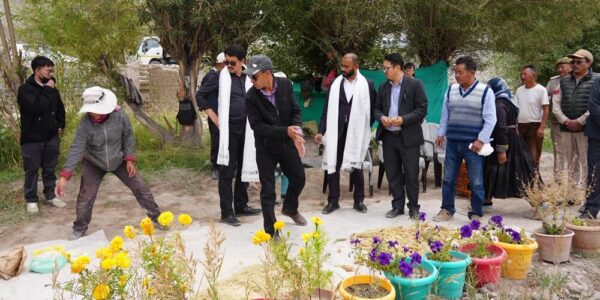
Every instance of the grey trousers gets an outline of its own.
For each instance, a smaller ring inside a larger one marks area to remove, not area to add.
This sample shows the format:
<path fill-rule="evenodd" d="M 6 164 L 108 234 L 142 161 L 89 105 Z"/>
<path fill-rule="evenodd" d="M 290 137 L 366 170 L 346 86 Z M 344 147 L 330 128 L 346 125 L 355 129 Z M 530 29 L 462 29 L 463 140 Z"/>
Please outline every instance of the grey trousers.
<path fill-rule="evenodd" d="M 93 208 L 100 184 L 107 171 L 97 167 L 85 159 L 83 159 L 81 180 L 80 189 L 77 199 L 76 208 L 76 219 L 73 226 L 73 231 L 86 231 L 91 221 Z M 148 187 L 144 182 L 139 172 L 134 176 L 130 178 L 127 172 L 126 163 L 122 161 L 122 164 L 113 172 L 133 193 L 140 206 L 145 209 L 147 215 L 154 220 L 160 215 L 160 210 L 154 199 L 153 195 Z"/>

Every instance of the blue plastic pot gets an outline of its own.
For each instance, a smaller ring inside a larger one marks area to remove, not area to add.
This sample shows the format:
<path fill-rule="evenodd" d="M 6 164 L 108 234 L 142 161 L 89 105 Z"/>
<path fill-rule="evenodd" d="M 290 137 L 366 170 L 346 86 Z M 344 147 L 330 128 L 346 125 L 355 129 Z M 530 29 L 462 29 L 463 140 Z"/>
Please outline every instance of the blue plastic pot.
<path fill-rule="evenodd" d="M 438 270 L 432 263 L 426 260 L 423 260 L 421 266 L 430 274 L 427 277 L 414 279 L 410 278 L 405 278 L 387 273 L 384 275 L 390 280 L 396 291 L 396 300 L 419 300 L 426 299 L 430 293 L 433 284 L 436 280 L 438 276 Z"/>
<path fill-rule="evenodd" d="M 466 269 L 471 264 L 472 260 L 467 254 L 455 251 L 449 251 L 451 256 L 459 260 L 448 262 L 441 262 L 433 260 L 429 260 L 429 256 L 433 253 L 425 253 L 425 258 L 437 268 L 439 272 L 439 276 L 433 289 L 434 294 L 447 299 L 460 299 L 463 294 L 463 290 L 465 282 Z"/>

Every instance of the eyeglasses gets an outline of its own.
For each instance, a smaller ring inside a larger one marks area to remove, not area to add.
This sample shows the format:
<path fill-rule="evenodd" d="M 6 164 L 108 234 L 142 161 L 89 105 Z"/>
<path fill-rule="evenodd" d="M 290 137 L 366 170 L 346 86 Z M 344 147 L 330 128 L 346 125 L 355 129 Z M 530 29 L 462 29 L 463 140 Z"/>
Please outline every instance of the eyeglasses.
<path fill-rule="evenodd" d="M 576 65 L 582 64 L 587 62 L 587 60 L 573 60 L 572 59 L 571 64 L 578 64 Z"/>
<path fill-rule="evenodd" d="M 386 72 L 390 69 L 394 67 L 393 65 L 388 67 L 383 66 L 382 72 L 383 70 L 384 74 Z"/>
<path fill-rule="evenodd" d="M 231 61 L 225 60 L 223 63 L 226 65 L 228 65 L 232 67 L 237 65 L 238 62 L 236 61 Z"/>
<path fill-rule="evenodd" d="M 250 77 L 252 81 L 257 81 L 258 77 L 258 75 L 262 73 L 263 72 L 259 72 L 259 73 L 252 75 Z"/>

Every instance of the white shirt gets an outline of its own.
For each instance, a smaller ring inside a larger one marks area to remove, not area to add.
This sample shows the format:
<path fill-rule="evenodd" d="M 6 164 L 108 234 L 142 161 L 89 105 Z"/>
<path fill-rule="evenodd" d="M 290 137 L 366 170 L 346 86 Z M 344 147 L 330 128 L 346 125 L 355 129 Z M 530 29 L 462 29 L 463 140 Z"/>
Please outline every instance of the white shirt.
<path fill-rule="evenodd" d="M 546 88 L 539 84 L 537 84 L 531 88 L 526 88 L 524 85 L 518 88 L 516 92 L 516 96 L 519 106 L 518 123 L 526 123 L 541 122 L 543 115 L 543 105 L 549 105 L 549 100 Z"/>
<path fill-rule="evenodd" d="M 350 102 L 351 98 L 352 98 L 357 81 L 357 80 L 356 76 L 353 81 L 349 81 L 347 78 L 343 78 L 344 89 L 346 98 L 346 101 Z"/>

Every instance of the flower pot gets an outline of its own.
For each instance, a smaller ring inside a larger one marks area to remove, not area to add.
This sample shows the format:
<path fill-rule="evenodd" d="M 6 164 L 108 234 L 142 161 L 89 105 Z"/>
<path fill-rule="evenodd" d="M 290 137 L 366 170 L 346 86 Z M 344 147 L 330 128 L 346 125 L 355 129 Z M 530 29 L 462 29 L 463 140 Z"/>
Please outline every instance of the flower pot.
<path fill-rule="evenodd" d="M 346 289 L 347 288 L 353 285 L 360 284 L 373 284 L 374 282 L 378 282 L 382 288 L 386 289 L 390 293 L 383 297 L 371 299 L 369 300 L 394 300 L 396 296 L 396 293 L 391 283 L 387 280 L 382 278 L 374 277 L 367 275 L 357 275 L 345 279 L 340 283 L 339 292 L 344 300 L 365 300 L 368 298 L 363 298 L 357 297 L 349 293 Z"/>
<path fill-rule="evenodd" d="M 526 279 L 532 260 L 532 255 L 538 247 L 538 243 L 532 240 L 532 243 L 520 245 L 518 244 L 512 244 L 500 242 L 495 242 L 494 244 L 504 249 L 507 254 L 507 259 L 502 264 L 502 276 L 507 279 L 520 280 Z"/>
<path fill-rule="evenodd" d="M 425 253 L 425 258 L 430 262 L 438 269 L 439 275 L 433 290 L 433 294 L 449 299 L 458 299 L 462 297 L 463 293 L 463 289 L 465 281 L 466 269 L 471 263 L 471 258 L 466 254 L 454 251 L 449 251 L 450 255 L 458 260 L 447 262 L 441 262 L 430 259 L 427 257 L 433 253 Z"/>
<path fill-rule="evenodd" d="M 539 246 L 539 252 L 541 260 L 555 264 L 568 261 L 570 257 L 570 253 L 572 241 L 574 234 L 572 230 L 564 228 L 565 234 L 561 235 L 551 235 L 545 234 L 543 227 L 538 229 L 534 230 L 533 234 Z"/>
<path fill-rule="evenodd" d="M 588 226 L 579 226 L 567 223 L 566 227 L 574 232 L 572 243 L 572 251 L 585 254 L 594 254 L 600 252 L 600 221 L 594 220 L 586 220 Z"/>
<path fill-rule="evenodd" d="M 490 258 L 479 258 L 471 257 L 472 263 L 470 267 L 472 270 L 473 278 L 475 285 L 478 288 L 486 284 L 490 284 L 497 285 L 501 274 L 501 267 L 502 263 L 506 258 L 506 253 L 504 249 L 493 244 L 487 246 L 488 252 L 494 253 L 494 256 Z M 472 243 L 461 246 L 459 250 L 464 253 L 468 253 L 475 248 L 476 244 Z"/>
<path fill-rule="evenodd" d="M 437 268 L 429 261 L 423 260 L 421 264 L 425 270 L 430 273 L 427 277 L 414 279 L 401 277 L 402 276 L 396 276 L 386 273 L 386 277 L 391 281 L 396 291 L 396 300 L 416 300 L 427 299 L 431 291 L 432 284 L 435 282 L 439 274 Z"/>
<path fill-rule="evenodd" d="M 320 288 L 313 292 L 313 293 L 311 296 L 311 300 L 327 300 L 332 299 L 333 293 L 332 291 L 327 289 L 322 289 Z"/>

